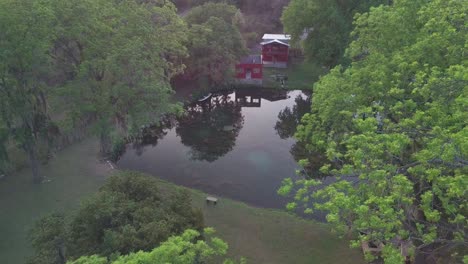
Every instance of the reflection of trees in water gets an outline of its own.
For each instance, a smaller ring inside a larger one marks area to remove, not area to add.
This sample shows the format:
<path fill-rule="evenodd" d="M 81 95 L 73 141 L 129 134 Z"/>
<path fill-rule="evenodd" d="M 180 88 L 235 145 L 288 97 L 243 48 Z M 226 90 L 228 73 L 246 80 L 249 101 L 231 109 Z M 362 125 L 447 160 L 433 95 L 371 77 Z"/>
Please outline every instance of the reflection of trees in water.
<path fill-rule="evenodd" d="M 164 138 L 167 134 L 169 130 L 173 128 L 176 122 L 174 117 L 168 116 L 161 121 L 159 125 L 149 127 L 144 129 L 138 137 L 134 138 L 132 146 L 138 156 L 142 155 L 146 146 L 151 146 L 153 147 L 157 145 L 160 140 Z"/>
<path fill-rule="evenodd" d="M 190 154 L 192 159 L 212 162 L 223 156 L 233 149 L 237 137 L 243 125 L 243 117 L 241 111 L 241 106 L 231 99 L 230 95 L 226 94 L 214 95 L 214 96 L 206 101 L 189 106 L 186 110 L 186 114 L 178 120 L 178 125 L 176 128 L 176 134 L 180 137 L 183 144 L 191 148 Z"/>
<path fill-rule="evenodd" d="M 296 129 L 300 122 L 303 115 L 311 111 L 311 94 L 300 94 L 295 99 L 295 105 L 292 107 L 287 107 L 281 111 L 278 115 L 278 120 L 275 126 L 275 129 L 280 137 L 284 139 L 294 136 Z"/>
<path fill-rule="evenodd" d="M 287 107 L 278 114 L 278 120 L 275 126 L 275 130 L 282 139 L 285 139 L 293 137 L 300 122 L 303 116 L 311 111 L 311 93 L 306 93 L 297 96 L 295 99 L 295 105 L 291 107 Z M 308 177 L 321 177 L 325 176 L 320 172 L 320 168 L 324 165 L 325 158 L 321 155 L 307 150 L 305 142 L 297 141 L 291 148 L 290 153 L 298 163 L 301 160 L 308 160 L 307 165 L 304 166 L 302 173 Z"/>
<path fill-rule="evenodd" d="M 132 138 L 132 146 L 138 156 L 143 154 L 145 147 L 150 146 L 154 147 L 165 137 L 170 130 L 176 127 L 176 133 L 180 137 L 183 144 L 191 148 L 190 154 L 192 159 L 197 160 L 202 160 L 211 162 L 226 154 L 233 149 L 237 137 L 243 125 L 243 117 L 241 111 L 241 106 L 233 100 L 229 94 L 225 93 L 213 96 L 205 101 L 190 105 L 185 108 L 185 114 L 178 118 L 171 116 L 166 117 L 160 124 L 143 129 L 141 133 L 136 137 Z"/>
<path fill-rule="evenodd" d="M 320 168 L 324 165 L 327 160 L 323 154 L 315 152 L 312 152 L 306 148 L 306 144 L 303 143 L 305 142 L 297 141 L 291 148 L 290 152 L 294 159 L 298 162 L 302 160 L 307 160 L 307 164 L 302 167 L 303 170 L 301 172 L 302 175 L 308 178 L 321 178 L 328 176 L 320 172 Z"/>

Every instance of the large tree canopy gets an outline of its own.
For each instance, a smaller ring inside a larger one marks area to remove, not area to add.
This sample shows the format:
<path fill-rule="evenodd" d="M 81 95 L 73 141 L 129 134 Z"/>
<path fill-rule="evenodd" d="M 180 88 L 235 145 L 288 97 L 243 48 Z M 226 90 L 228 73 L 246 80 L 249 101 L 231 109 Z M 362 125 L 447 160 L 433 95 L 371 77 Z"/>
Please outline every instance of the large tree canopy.
<path fill-rule="evenodd" d="M 233 67 L 240 57 L 246 53 L 245 43 L 239 31 L 239 27 L 236 18 L 238 11 L 235 7 L 224 3 L 208 3 L 194 8 L 186 15 L 185 20 L 189 26 L 189 38 L 188 47 L 190 56 L 186 61 L 187 68 L 186 75 L 190 78 L 197 79 L 206 78 L 210 84 L 221 84 L 232 78 L 233 74 Z"/>
<path fill-rule="evenodd" d="M 49 30 L 53 23 L 55 17 L 49 5 L 42 1 L 19 1 L 1 0 L 0 5 L 0 125 L 0 166 L 7 157 L 5 148 L 8 143 L 13 141 L 28 154 L 35 182 L 41 182 L 41 177 L 38 171 L 37 156 L 37 143 L 38 139 L 47 135 L 47 131 L 50 121 L 46 99 L 48 91 L 46 82 L 50 61 L 48 50 L 52 42 L 53 35 L 50 34 Z"/>
<path fill-rule="evenodd" d="M 292 0 L 284 10 L 282 16 L 282 21 L 286 32 L 291 34 L 294 42 L 299 43 L 303 39 L 302 44 L 306 57 L 310 60 L 318 61 L 321 65 L 334 66 L 339 62 L 349 41 L 349 34 L 352 29 L 353 16 L 357 13 L 362 12 L 366 12 L 370 6 L 375 6 L 387 2 L 387 0 L 349 0 L 345 1 L 339 0 Z"/>
<path fill-rule="evenodd" d="M 281 32 L 283 27 L 280 19 L 283 9 L 291 0 L 223 0 L 171 0 L 178 8 L 182 15 L 189 9 L 208 3 L 224 3 L 235 6 L 239 9 L 236 13 L 236 20 L 241 23 L 238 24 L 243 37 L 249 47 L 257 45 L 264 33 L 268 33 Z M 212 14 L 205 13 L 204 16 L 208 17 Z"/>
<path fill-rule="evenodd" d="M 62 50 L 72 49 L 70 64 L 75 76 L 63 90 L 63 95 L 72 108 L 72 117 L 95 120 L 96 130 L 101 139 L 101 151 L 106 155 L 110 150 L 112 134 L 126 135 L 139 129 L 141 125 L 157 121 L 161 114 L 171 110 L 170 98 L 171 88 L 168 81 L 183 70 L 181 59 L 186 56 L 186 49 L 183 44 L 185 33 L 185 25 L 176 13 L 174 5 L 169 2 L 163 4 L 149 3 L 140 3 L 134 0 L 116 1 L 101 0 L 95 1 L 81 1 L 76 3 L 58 1 L 57 8 L 64 17 L 58 24 L 59 31 L 64 32 L 58 42 Z M 69 18 L 77 14 L 83 16 L 78 23 L 70 23 Z"/>
<path fill-rule="evenodd" d="M 11 147 L 13 143 L 26 151 L 30 158 L 34 176 L 37 181 L 41 179 L 37 169 L 37 146 L 41 138 L 48 142 L 49 134 L 58 130 L 50 121 L 66 124 L 72 128 L 92 125 L 94 133 L 100 137 L 102 154 L 109 154 L 113 139 L 125 137 L 139 129 L 142 125 L 159 121 L 161 114 L 178 110 L 170 99 L 171 94 L 170 79 L 184 70 L 182 61 L 187 55 L 186 42 L 187 28 L 183 20 L 177 15 L 175 6 L 170 1 L 106 0 L 82 0 L 72 1 L 50 0 L 22 0 L 18 1 L 0 0 L 0 101 L 0 166 L 7 159 L 5 145 Z"/>
<path fill-rule="evenodd" d="M 467 218 L 468 148 L 468 67 L 466 58 L 467 22 L 468 7 L 462 0 L 400 0 L 389 6 L 380 6 L 356 17 L 352 41 L 347 51 L 348 58 L 354 60 L 348 68 L 338 66 L 320 80 L 314 87 L 312 112 L 305 115 L 296 135 L 305 144 L 308 151 L 319 151 L 327 155 L 329 162 L 321 169 L 323 173 L 336 176 L 336 182 L 317 191 L 311 191 L 310 187 L 321 183 L 310 178 L 294 182 L 287 179 L 279 192 L 283 194 L 295 193 L 295 200 L 290 206 L 305 205 L 306 211 L 310 212 L 315 209 L 328 211 L 327 220 L 334 224 L 335 229 L 342 232 L 359 231 L 358 241 L 372 241 L 386 244 L 383 253 L 386 263 L 403 263 L 397 246 L 402 243 L 411 242 L 417 255 L 431 254 L 436 257 L 440 254 L 446 257 L 453 253 L 462 252 L 468 245 L 466 233 Z M 319 198 L 324 202 L 309 204 L 312 198 Z"/>

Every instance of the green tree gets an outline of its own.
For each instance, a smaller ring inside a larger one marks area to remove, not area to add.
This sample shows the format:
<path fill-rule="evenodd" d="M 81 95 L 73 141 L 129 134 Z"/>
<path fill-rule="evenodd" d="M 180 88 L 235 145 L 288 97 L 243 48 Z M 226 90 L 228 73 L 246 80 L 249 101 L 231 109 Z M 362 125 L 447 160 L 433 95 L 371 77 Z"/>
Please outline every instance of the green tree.
<path fill-rule="evenodd" d="M 171 236 L 181 234 L 187 229 L 203 230 L 203 217 L 200 210 L 192 208 L 189 193 L 181 191 L 169 194 L 160 193 L 157 181 L 149 177 L 127 172 L 120 175 L 112 176 L 99 191 L 99 192 L 83 202 L 77 211 L 66 217 L 62 215 L 54 215 L 40 219 L 31 232 L 31 240 L 36 253 L 32 260 L 33 263 L 61 263 L 65 260 L 76 259 L 81 256 L 97 254 L 103 256 L 109 257 L 119 254 L 126 254 L 142 250 L 150 250 L 157 246 Z"/>
<path fill-rule="evenodd" d="M 201 6 L 195 7 L 186 15 L 185 20 L 189 26 L 189 40 L 187 45 L 190 55 L 186 62 L 187 68 L 185 72 L 185 76 L 192 79 L 207 79 L 210 84 L 221 84 L 233 77 L 233 67 L 241 56 L 246 54 L 245 43 L 241 35 L 235 18 L 238 11 L 235 7 L 224 3 L 208 3 Z"/>
<path fill-rule="evenodd" d="M 16 1 L 0 0 L 0 28 L 1 32 L 0 55 L 0 119 L 1 165 L 7 158 L 5 146 L 14 142 L 28 153 L 35 181 L 40 183 L 41 179 L 38 170 L 38 142 L 49 143 L 53 132 L 57 131 L 49 116 L 49 109 L 59 119 L 67 120 L 71 127 L 92 125 L 101 142 L 101 152 L 106 155 L 111 151 L 113 142 L 121 142 L 122 138 L 137 132 L 143 124 L 159 122 L 161 114 L 181 109 L 170 102 L 171 93 L 170 79 L 184 70 L 182 59 L 188 55 L 185 45 L 186 27 L 182 19 L 177 15 L 175 6 L 168 1 L 104 0 L 91 1 L 87 0 L 70 1 L 48 0 Z M 57 102 L 62 106 L 59 113 L 50 102 Z"/>
<path fill-rule="evenodd" d="M 109 154 L 113 140 L 127 136 L 138 131 L 143 124 L 158 122 L 163 113 L 176 110 L 170 102 L 171 88 L 169 83 L 171 78 L 183 70 L 181 59 L 186 56 L 186 49 L 183 43 L 186 32 L 185 24 L 177 14 L 175 6 L 171 3 L 150 1 L 141 3 L 135 0 L 115 1 L 100 0 L 96 1 L 81 0 L 76 3 L 58 1 L 56 11 L 63 14 L 58 22 L 57 31 L 65 33 L 56 41 L 59 47 L 57 56 L 65 58 L 74 77 L 61 89 L 61 94 L 71 108 L 70 115 L 74 120 L 88 120 L 94 124 L 95 132 L 100 138 L 102 154 Z M 76 13 L 80 17 L 70 20 Z"/>
<path fill-rule="evenodd" d="M 353 35 L 355 39 L 348 48 L 347 57 L 353 61 L 349 67 L 338 66 L 315 85 L 311 113 L 305 115 L 296 135 L 310 153 L 317 151 L 326 154 L 329 162 L 321 168 L 322 172 L 336 177 L 336 182 L 312 192 L 311 186 L 321 185 L 319 181 L 312 179 L 304 179 L 297 182 L 287 179 L 279 192 L 283 194 L 295 193 L 295 200 L 288 206 L 306 205 L 308 213 L 315 209 L 327 211 L 327 220 L 333 224 L 335 229 L 343 233 L 354 232 L 360 235 L 353 244 L 357 246 L 362 241 L 384 242 L 383 256 L 386 263 L 403 263 L 398 246 L 402 243 L 411 242 L 412 248 L 419 256 L 429 252 L 432 257 L 457 258 L 467 246 L 466 233 L 467 202 L 466 189 L 468 178 L 468 130 L 466 124 L 468 117 L 468 66 L 465 54 L 468 6 L 461 1 L 453 0 L 446 1 L 438 0 L 426 1 L 400 0 L 389 6 L 380 6 L 356 17 Z M 311 199 L 323 201 L 310 204 Z"/>
<path fill-rule="evenodd" d="M 36 183 L 42 181 L 38 166 L 38 142 L 40 138 L 47 138 L 47 131 L 50 121 L 47 100 L 48 87 L 46 82 L 49 66 L 48 50 L 52 40 L 49 30 L 54 20 L 54 15 L 47 1 L 34 0 L 30 1 L 20 1 L 0 0 L 0 7 L 0 123 L 0 138 L 1 152 L 0 159 L 4 160 L 8 158 L 4 147 L 12 140 L 27 153 L 32 170 L 33 178 Z"/>
<path fill-rule="evenodd" d="M 176 5 L 184 10 L 188 7 L 185 3 L 190 3 L 193 7 L 211 2 L 212 3 L 226 3 L 235 6 L 239 9 L 236 13 L 236 20 L 241 23 L 237 24 L 248 47 L 252 47 L 258 44 L 261 39 L 261 35 L 264 33 L 270 33 L 281 32 L 283 28 L 280 18 L 284 7 L 291 1 L 289 0 L 258 0 L 254 1 L 250 0 L 173 0 Z"/>
<path fill-rule="evenodd" d="M 40 219 L 36 222 L 34 227 L 30 232 L 29 236 L 32 246 L 35 250 L 36 254 L 31 262 L 34 263 L 62 264 L 66 262 L 65 241 L 65 218 L 63 214 L 54 213 Z"/>
<path fill-rule="evenodd" d="M 292 0 L 284 10 L 281 18 L 286 32 L 292 35 L 293 42 L 302 44 L 306 57 L 310 60 L 318 61 L 321 65 L 332 66 L 336 65 L 341 59 L 350 40 L 349 35 L 352 30 L 352 25 L 353 17 L 356 13 L 365 12 L 372 6 L 376 6 L 387 2 L 387 0 L 351 0 L 347 1 L 337 0 Z M 301 40 L 305 35 L 305 40 Z"/>
<path fill-rule="evenodd" d="M 143 263 L 168 263 L 179 264 L 202 263 L 206 263 L 206 261 L 212 259 L 217 256 L 222 256 L 226 254 L 228 246 L 224 241 L 216 237 L 212 237 L 214 230 L 210 228 L 205 228 L 203 234 L 208 238 L 205 240 L 199 240 L 201 233 L 194 230 L 187 230 L 182 234 L 178 236 L 172 236 L 158 247 L 148 252 L 141 251 L 127 255 L 121 256 L 114 260 L 110 261 L 106 258 L 95 255 L 88 257 L 82 257 L 74 261 L 67 263 L 72 264 L 120 264 Z"/>

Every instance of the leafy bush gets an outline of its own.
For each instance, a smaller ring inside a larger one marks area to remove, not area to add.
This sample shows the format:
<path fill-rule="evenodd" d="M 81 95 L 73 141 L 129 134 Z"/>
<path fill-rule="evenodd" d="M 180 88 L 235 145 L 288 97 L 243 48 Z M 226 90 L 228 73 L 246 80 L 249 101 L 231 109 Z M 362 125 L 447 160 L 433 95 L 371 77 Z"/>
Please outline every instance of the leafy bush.
<path fill-rule="evenodd" d="M 213 237 L 206 241 L 198 240 L 200 233 L 197 231 L 188 229 L 181 236 L 173 236 L 156 248 L 149 252 L 141 251 L 127 255 L 121 256 L 112 261 L 97 255 L 82 257 L 68 264 L 117 264 L 140 263 L 171 263 L 175 264 L 198 263 L 203 263 L 213 257 L 226 254 L 228 247 L 226 243 L 219 238 Z M 211 235 L 215 230 L 208 228 L 203 233 Z M 224 262 L 227 263 L 234 263 L 232 262 Z"/>
<path fill-rule="evenodd" d="M 63 259 L 74 259 L 86 255 L 98 255 L 109 257 L 144 250 L 149 251 L 173 235 L 181 234 L 187 229 L 203 230 L 203 217 L 200 210 L 192 208 L 189 194 L 184 191 L 166 194 L 159 192 L 157 181 L 152 178 L 129 172 L 110 177 L 106 183 L 96 194 L 85 200 L 75 212 L 67 217 L 60 215 L 52 215 L 39 220 L 31 232 L 32 244 L 36 252 L 33 263 L 63 263 Z"/>

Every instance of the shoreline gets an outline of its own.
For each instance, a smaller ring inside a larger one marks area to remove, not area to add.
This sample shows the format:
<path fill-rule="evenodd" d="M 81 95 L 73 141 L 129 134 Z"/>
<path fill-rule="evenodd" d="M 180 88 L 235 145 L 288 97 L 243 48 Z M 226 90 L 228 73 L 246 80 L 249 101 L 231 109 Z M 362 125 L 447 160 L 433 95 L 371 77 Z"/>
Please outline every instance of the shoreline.
<path fill-rule="evenodd" d="M 304 219 L 282 210 L 253 207 L 245 203 L 221 197 L 216 207 L 206 205 L 205 200 L 207 193 L 174 184 L 151 175 L 161 183 L 161 189 L 187 189 L 192 197 L 193 205 L 202 209 L 205 219 L 205 224 L 215 228 L 219 237 L 225 240 L 230 246 L 228 257 L 246 257 L 249 263 L 338 263 L 364 263 L 361 251 L 349 249 L 347 240 L 339 238 L 330 232 L 327 224 Z M 30 255 L 32 250 L 27 240 L 27 231 L 40 216 L 57 211 L 67 212 L 77 207 L 82 199 L 96 191 L 104 182 L 107 177 L 118 170 L 112 170 L 107 163 L 98 161 L 97 154 L 98 145 L 96 139 L 86 139 L 63 150 L 48 164 L 40 167 L 50 181 L 39 185 L 31 184 L 29 170 L 23 170 L 0 182 L 0 232 L 3 236 L 0 242 L 0 256 L 5 263 L 25 263 L 26 257 Z"/>

